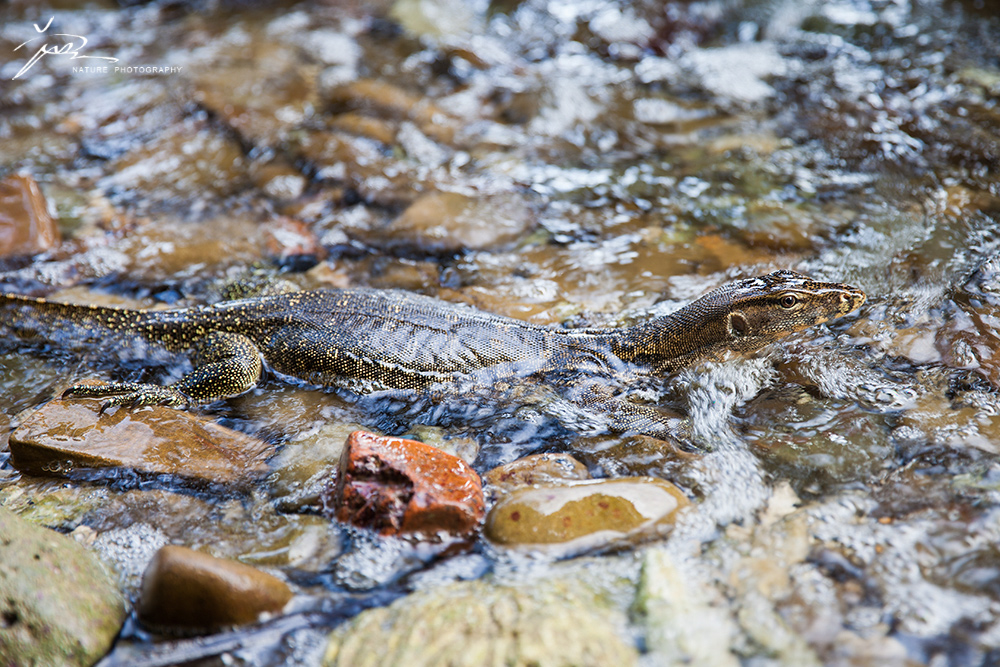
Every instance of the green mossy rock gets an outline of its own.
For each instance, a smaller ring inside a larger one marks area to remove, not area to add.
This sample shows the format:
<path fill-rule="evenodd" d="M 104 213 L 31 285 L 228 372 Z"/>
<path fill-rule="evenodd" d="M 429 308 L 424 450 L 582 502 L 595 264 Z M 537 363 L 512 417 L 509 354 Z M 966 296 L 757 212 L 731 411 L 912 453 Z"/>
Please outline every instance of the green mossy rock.
<path fill-rule="evenodd" d="M 75 541 L 51 530 L 34 525 L 5 509 L 0 508 L 0 665 L 32 666 L 53 665 L 68 666 L 93 664 L 108 651 L 125 618 L 126 609 L 120 592 L 94 555 Z"/>
<path fill-rule="evenodd" d="M 387 607 L 367 610 L 332 634 L 324 660 L 324 667 L 368 667 L 427 667 L 443 665 L 454 667 L 491 665 L 549 667 L 623 666 L 636 664 L 638 657 L 635 647 L 624 641 L 616 630 L 625 626 L 624 614 L 612 610 L 596 595 L 578 582 L 549 582 L 527 588 L 495 585 L 487 581 L 457 582 L 437 589 L 417 592 Z"/>

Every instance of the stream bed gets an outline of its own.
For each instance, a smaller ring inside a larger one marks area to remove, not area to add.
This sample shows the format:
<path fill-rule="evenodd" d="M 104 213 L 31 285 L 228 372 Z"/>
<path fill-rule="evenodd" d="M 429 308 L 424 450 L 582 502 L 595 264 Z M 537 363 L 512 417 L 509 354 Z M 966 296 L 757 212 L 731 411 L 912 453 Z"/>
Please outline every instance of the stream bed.
<path fill-rule="evenodd" d="M 0 6 L 0 176 L 36 181 L 59 238 L 0 257 L 2 290 L 82 303 L 161 309 L 217 302 L 247 274 L 306 288 L 370 287 L 407 290 L 552 327 L 615 327 L 666 313 L 729 281 L 786 269 L 864 289 L 868 302 L 852 315 L 791 336 L 748 359 L 698 363 L 642 397 L 686 417 L 698 451 L 582 426 L 545 399 L 485 396 L 453 404 L 372 398 L 290 384 L 271 374 L 247 394 L 191 411 L 270 446 L 267 473 L 248 490 L 193 487 L 127 475 L 96 479 L 25 473 L 0 448 L 0 506 L 82 542 L 101 557 L 133 604 L 145 565 L 160 546 L 174 544 L 268 570 L 296 594 L 286 611 L 260 623 L 192 638 L 157 633 L 130 616 L 102 665 L 532 664 L 973 666 L 1000 664 L 1000 10 L 996 3 L 894 0 L 626 2 L 594 0 L 201 1 L 42 3 L 14 1 Z M 316 488 L 334 473 L 346 435 L 359 428 L 430 443 L 463 459 L 480 475 L 533 454 L 570 454 L 596 479 L 648 477 L 671 481 L 692 501 L 670 533 L 580 553 L 534 553 L 506 549 L 481 536 L 455 554 L 347 527 L 320 511 Z M 103 352 L 63 351 L 6 337 L 0 350 L 0 417 L 11 431 L 37 408 L 80 380 L 176 380 L 168 361 L 150 367 Z M 470 650 L 554 621 L 558 646 L 511 641 L 491 654 Z M 38 40 L 86 36 L 86 58 L 51 52 L 27 67 Z"/>

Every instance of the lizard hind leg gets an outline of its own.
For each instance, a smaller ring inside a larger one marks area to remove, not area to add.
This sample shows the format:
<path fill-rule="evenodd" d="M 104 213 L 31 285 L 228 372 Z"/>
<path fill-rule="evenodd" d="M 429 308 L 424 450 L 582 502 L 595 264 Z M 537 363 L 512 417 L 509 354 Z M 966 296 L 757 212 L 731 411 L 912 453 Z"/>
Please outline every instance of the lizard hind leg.
<path fill-rule="evenodd" d="M 195 403 L 207 403 L 239 395 L 253 388 L 258 380 L 262 369 L 260 351 L 248 337 L 236 333 L 212 331 L 196 341 L 191 348 L 191 360 L 195 368 L 175 383 L 166 386 L 144 383 L 114 382 L 100 385 L 82 384 L 74 385 L 64 392 L 63 397 L 80 397 L 107 398 L 101 411 L 113 406 L 126 405 L 134 406 L 153 405 L 186 406 Z"/>

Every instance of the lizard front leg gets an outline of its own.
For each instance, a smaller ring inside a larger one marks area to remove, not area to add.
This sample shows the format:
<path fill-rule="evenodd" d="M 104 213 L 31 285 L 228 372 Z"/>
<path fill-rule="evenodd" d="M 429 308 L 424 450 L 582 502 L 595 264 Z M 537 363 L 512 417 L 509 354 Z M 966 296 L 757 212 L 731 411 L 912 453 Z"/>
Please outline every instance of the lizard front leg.
<path fill-rule="evenodd" d="M 196 341 L 191 348 L 191 361 L 195 368 L 176 382 L 166 386 L 144 383 L 113 382 L 99 385 L 74 385 L 64 392 L 63 397 L 108 397 L 101 410 L 120 405 L 140 406 L 157 404 L 161 405 L 184 406 L 194 403 L 207 403 L 241 394 L 254 387 L 259 378 L 262 368 L 260 351 L 250 338 L 235 333 L 212 331 Z"/>
<path fill-rule="evenodd" d="M 686 449 L 694 450 L 701 449 L 692 442 L 688 420 L 670 414 L 651 406 L 639 404 L 614 395 L 607 387 L 589 383 L 571 392 L 569 400 L 606 419 L 608 430 L 617 433 L 635 433 L 676 442 Z"/>

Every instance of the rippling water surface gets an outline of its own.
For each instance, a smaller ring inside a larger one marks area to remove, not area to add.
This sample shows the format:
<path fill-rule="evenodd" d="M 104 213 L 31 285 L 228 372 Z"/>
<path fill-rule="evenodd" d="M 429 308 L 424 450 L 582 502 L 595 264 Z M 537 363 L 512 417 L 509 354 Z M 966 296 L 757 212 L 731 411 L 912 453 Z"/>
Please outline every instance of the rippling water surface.
<path fill-rule="evenodd" d="M 694 439 L 710 453 L 688 462 L 586 428 L 549 396 L 475 397 L 455 405 L 363 399 L 266 381 L 253 393 L 208 410 L 218 421 L 290 448 L 327 428 L 342 436 L 357 424 L 455 447 L 481 471 L 537 451 L 569 451 L 603 476 L 660 475 L 680 484 L 697 504 L 664 544 L 591 558 L 607 590 L 634 590 L 647 550 L 662 548 L 719 626 L 743 664 L 987 665 L 1000 663 L 1000 177 L 1000 18 L 992 2 L 689 2 L 399 0 L 393 2 L 96 2 L 83 9 L 16 1 L 0 7 L 0 173 L 29 172 L 39 181 L 67 241 L 42 255 L 0 261 L 4 287 L 69 300 L 147 306 L 183 305 L 217 300 L 223 284 L 256 263 L 305 288 L 356 285 L 413 290 L 553 327 L 617 326 L 669 312 L 728 280 L 785 268 L 861 287 L 869 296 L 861 312 L 791 337 L 754 358 L 696 365 L 642 397 L 687 416 Z M 488 546 L 443 562 L 406 546 L 336 530 L 316 516 L 281 509 L 281 478 L 240 500 L 110 484 L 67 483 L 23 476 L 6 464 L 0 470 L 0 502 L 59 530 L 92 527 L 103 554 L 127 571 L 163 542 L 185 543 L 287 573 L 302 591 L 301 612 L 253 629 L 203 640 L 163 640 L 147 664 L 293 664 L 316 662 L 331 624 L 410 591 L 492 573 L 502 579 L 559 578 L 572 564 L 514 560 Z M 6 342 L 0 358 L 0 404 L 8 422 L 83 377 L 147 378 L 145 368 L 100 355 L 80 356 Z M 75 62 L 51 54 L 14 81 L 25 60 L 13 49 L 52 15 L 62 32 L 86 35 L 92 52 L 155 72 L 73 73 Z M 448 223 L 408 207 L 430 191 L 460 198 L 464 213 Z M 632 612 L 628 631 L 649 665 L 668 662 L 655 630 Z M 128 664 L 154 640 L 130 623 L 107 664 Z M 297 233 L 313 241 L 306 253 L 287 253 Z"/>

